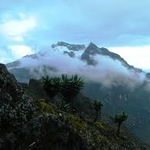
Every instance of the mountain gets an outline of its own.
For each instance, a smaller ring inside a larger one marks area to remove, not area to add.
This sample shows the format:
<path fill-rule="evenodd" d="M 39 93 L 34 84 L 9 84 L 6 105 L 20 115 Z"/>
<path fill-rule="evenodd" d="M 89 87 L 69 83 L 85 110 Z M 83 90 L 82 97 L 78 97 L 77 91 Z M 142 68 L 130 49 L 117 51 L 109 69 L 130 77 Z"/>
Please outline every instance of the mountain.
<path fill-rule="evenodd" d="M 71 44 L 63 42 L 59 42 L 56 44 L 52 44 L 52 46 L 47 48 L 46 50 L 40 51 L 36 54 L 28 55 L 19 60 L 6 64 L 7 67 L 10 72 L 14 74 L 18 81 L 24 82 L 28 82 L 30 78 L 40 78 L 41 76 L 49 73 L 60 74 L 63 72 L 67 73 L 70 73 L 70 69 L 68 72 L 66 68 L 65 72 L 63 67 L 70 68 L 71 68 L 74 62 L 78 65 L 77 67 L 82 69 L 88 66 L 94 66 L 98 65 L 103 62 L 100 61 L 107 61 L 108 59 L 108 63 L 113 63 L 115 62 L 120 63 L 119 65 L 124 68 L 132 70 L 132 72 L 136 73 L 138 72 L 142 72 L 142 70 L 134 68 L 134 67 L 130 65 L 122 58 L 117 54 L 111 52 L 105 48 L 100 48 L 95 45 L 96 44 L 90 43 L 87 47 L 84 45 L 79 45 Z M 110 69 L 112 67 L 110 66 L 106 66 L 106 68 Z M 79 70 L 75 70 L 77 73 L 81 71 Z M 84 77 L 86 73 L 87 72 L 84 72 Z M 106 64 L 102 64 L 103 66 Z"/>
<path fill-rule="evenodd" d="M 55 75 L 58 76 L 61 74 L 78 74 L 82 77 L 85 82 L 85 86 L 83 90 L 83 94 L 88 97 L 92 99 L 98 99 L 104 101 L 104 111 L 110 114 L 114 114 L 123 111 L 127 112 L 129 114 L 129 118 L 126 124 L 129 128 L 134 133 L 145 142 L 150 143 L 150 132 L 149 128 L 150 120 L 150 78 L 148 72 L 147 74 L 141 70 L 134 67 L 130 65 L 122 58 L 117 54 L 111 52 L 105 48 L 100 48 L 93 43 L 90 43 L 88 46 L 71 44 L 63 42 L 59 42 L 56 44 L 54 44 L 46 49 L 35 54 L 23 57 L 23 58 L 14 62 L 7 64 L 7 67 L 10 72 L 15 75 L 15 76 L 19 82 L 24 82 L 28 83 L 30 78 L 39 79 L 43 76 L 47 75 L 51 76 Z"/>
<path fill-rule="evenodd" d="M 66 112 L 56 105 L 43 99 L 38 99 L 32 90 L 37 87 L 35 85 L 41 82 L 34 80 L 31 81 L 30 85 L 18 83 L 13 75 L 8 72 L 5 65 L 0 64 L 0 104 L 0 150 L 43 150 L 47 149 L 58 150 L 92 150 L 104 150 L 108 149 L 113 150 L 126 150 L 133 149 L 144 150 L 149 150 L 148 145 L 144 144 L 124 127 L 123 127 L 119 136 L 116 133 L 116 126 L 110 119 L 109 123 L 105 121 L 101 121 L 93 122 L 93 118 L 84 112 L 84 117 L 80 115 L 80 111 L 83 110 L 81 103 L 78 106 L 79 111 L 75 113 L 76 112 L 66 111 Z M 90 104 L 90 99 L 84 97 L 80 95 L 77 99 L 80 99 L 80 102 L 86 102 L 85 108 L 84 110 L 87 110 L 89 106 L 86 104 Z M 31 85 L 33 86 L 31 89 Z"/>
<path fill-rule="evenodd" d="M 52 46 L 50 47 L 54 48 L 61 47 L 65 47 L 69 50 L 75 51 L 84 50 L 86 48 L 85 45 L 81 45 L 71 44 L 64 42 L 59 42 L 56 44 L 52 44 Z"/>
<path fill-rule="evenodd" d="M 83 45 L 78 45 L 70 44 L 63 42 L 58 42 L 57 44 L 53 44 L 47 51 L 41 51 L 36 54 L 28 55 L 19 60 L 13 62 L 6 65 L 10 72 L 14 74 L 18 81 L 24 82 L 28 82 L 30 78 L 38 78 L 42 76 L 43 75 L 48 74 L 51 72 L 56 74 L 59 71 L 57 67 L 55 67 L 55 66 L 57 62 L 54 59 L 54 63 L 51 59 L 53 56 L 51 56 L 51 52 L 55 55 L 59 54 L 63 54 L 68 56 L 71 58 L 75 57 L 75 55 L 79 55 L 81 54 L 77 54 L 78 53 L 82 53 L 83 50 L 84 52 L 85 46 Z M 28 64 L 28 62 L 33 62 L 30 64 Z M 51 62 L 54 64 L 49 64 L 49 62 Z M 49 58 L 48 58 L 45 56 L 50 56 Z M 45 57 L 46 58 L 46 62 L 45 59 Z M 56 54 L 54 54 L 55 53 L 56 51 Z M 76 54 L 75 53 L 76 52 Z"/>
<path fill-rule="evenodd" d="M 96 65 L 96 61 L 91 58 L 90 56 L 93 56 L 98 54 L 99 55 L 109 56 L 111 58 L 115 60 L 120 60 L 118 61 L 122 62 L 122 64 L 128 67 L 129 67 L 129 66 L 126 61 L 117 54 L 111 52 L 107 49 L 102 47 L 102 48 L 97 47 L 94 43 L 91 42 L 87 48 L 86 48 L 84 52 L 81 56 L 81 59 L 86 61 L 89 65 Z"/>

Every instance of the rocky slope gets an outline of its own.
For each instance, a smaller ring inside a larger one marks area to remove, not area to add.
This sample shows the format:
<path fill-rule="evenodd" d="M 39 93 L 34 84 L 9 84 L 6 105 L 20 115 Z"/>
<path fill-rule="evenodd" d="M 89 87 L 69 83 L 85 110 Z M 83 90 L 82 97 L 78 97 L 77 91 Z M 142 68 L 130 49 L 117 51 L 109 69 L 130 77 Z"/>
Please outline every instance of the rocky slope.
<path fill-rule="evenodd" d="M 123 130 L 121 132 L 122 134 L 118 137 L 115 130 L 112 125 L 104 122 L 94 122 L 85 114 L 83 119 L 78 113 L 74 114 L 67 112 L 62 111 L 58 108 L 54 104 L 48 103 L 44 100 L 37 99 L 35 94 L 31 96 L 32 91 L 27 88 L 29 86 L 24 84 L 24 88 L 26 86 L 26 92 L 24 92 L 20 84 L 16 80 L 13 75 L 9 73 L 4 65 L 0 64 L 0 100 L 0 114 L 1 118 L 0 123 L 0 150 L 44 150 L 48 149 L 57 150 L 95 150 L 133 150 L 138 150 L 149 149 L 146 145 L 142 143 L 133 136 L 126 136 L 127 131 Z M 31 94 L 27 96 L 27 91 Z"/>
<path fill-rule="evenodd" d="M 25 94 L 21 87 L 17 82 L 14 76 L 8 72 L 5 65 L 1 64 L 0 65 L 0 126 L 6 130 L 9 131 L 9 129 L 14 129 L 20 126 L 28 121 L 32 116 L 32 114 L 34 110 L 35 109 L 31 99 Z M 1 134 L 3 133 L 2 129 L 1 131 L 0 129 Z"/>
<path fill-rule="evenodd" d="M 128 128 L 144 141 L 148 143 L 149 143 L 150 139 L 149 135 L 150 131 L 149 128 L 150 120 L 149 115 L 150 117 L 150 110 L 149 112 L 150 104 L 150 94 L 148 90 L 147 89 L 146 90 L 144 85 L 138 86 L 135 89 L 131 90 L 126 87 L 123 85 L 114 85 L 113 87 L 109 88 L 104 88 L 101 84 L 91 83 L 87 83 L 87 84 L 84 89 L 83 93 L 87 96 L 91 98 L 99 99 L 103 100 L 104 104 L 105 104 L 104 108 L 107 113 L 109 113 L 114 114 L 118 112 L 123 111 L 127 112 L 130 116 L 127 122 L 127 124 Z"/>

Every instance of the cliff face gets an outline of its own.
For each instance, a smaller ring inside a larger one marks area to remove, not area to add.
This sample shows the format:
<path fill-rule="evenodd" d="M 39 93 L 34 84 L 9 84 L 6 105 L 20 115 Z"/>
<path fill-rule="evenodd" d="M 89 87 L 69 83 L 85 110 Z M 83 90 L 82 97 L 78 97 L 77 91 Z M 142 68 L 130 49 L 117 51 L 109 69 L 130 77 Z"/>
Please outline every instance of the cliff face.
<path fill-rule="evenodd" d="M 46 149 L 55 150 L 118 150 L 143 150 L 146 145 L 143 144 L 135 138 L 126 136 L 126 132 L 122 131 L 120 137 L 116 136 L 116 131 L 110 124 L 101 121 L 93 122 L 93 119 L 86 116 L 86 114 L 82 118 L 78 113 L 74 114 L 60 110 L 60 108 L 56 107 L 54 104 L 48 103 L 44 100 L 37 99 L 35 94 L 34 96 L 33 94 L 34 100 L 25 93 L 20 85 L 16 80 L 13 75 L 11 75 L 3 64 L 0 64 L 0 150 L 48 150 Z M 28 89 L 28 86 L 25 87 Z"/>
<path fill-rule="evenodd" d="M 11 130 L 17 128 L 17 127 L 22 125 L 28 121 L 31 117 L 34 110 L 34 107 L 32 101 L 24 92 L 21 87 L 17 82 L 13 75 L 8 72 L 6 68 L 3 64 L 0 64 L 0 126 L 1 130 L 0 131 L 2 132 L 5 130 Z M 3 131 L 2 130 L 3 128 Z"/>

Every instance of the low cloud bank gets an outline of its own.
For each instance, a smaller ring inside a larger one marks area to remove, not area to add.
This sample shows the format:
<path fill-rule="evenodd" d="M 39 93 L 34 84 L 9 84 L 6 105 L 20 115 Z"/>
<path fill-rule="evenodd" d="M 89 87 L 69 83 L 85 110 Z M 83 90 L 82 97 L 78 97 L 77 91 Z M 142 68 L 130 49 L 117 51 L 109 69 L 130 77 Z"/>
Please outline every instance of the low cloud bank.
<path fill-rule="evenodd" d="M 76 57 L 72 58 L 66 54 L 64 54 L 58 50 L 55 50 L 51 48 L 47 48 L 44 50 L 39 52 L 35 55 L 33 55 L 29 57 L 25 57 L 22 59 L 18 68 L 28 68 L 30 72 L 30 74 L 33 74 L 35 78 L 41 78 L 41 76 L 50 75 L 54 75 L 69 74 L 67 75 L 77 74 L 81 76 L 85 81 L 89 81 L 101 83 L 106 87 L 109 87 L 113 85 L 118 84 L 122 85 L 123 84 L 131 88 L 133 88 L 138 84 L 142 84 L 145 79 L 145 73 L 140 73 L 136 71 L 133 69 L 129 69 L 124 66 L 123 65 L 120 61 L 111 59 L 109 56 L 96 55 L 92 57 L 99 63 L 95 66 L 87 65 L 87 63 L 81 60 L 78 54 Z M 48 68 L 54 68 L 57 70 L 53 71 Z M 81 53 L 83 52 L 82 50 Z"/>

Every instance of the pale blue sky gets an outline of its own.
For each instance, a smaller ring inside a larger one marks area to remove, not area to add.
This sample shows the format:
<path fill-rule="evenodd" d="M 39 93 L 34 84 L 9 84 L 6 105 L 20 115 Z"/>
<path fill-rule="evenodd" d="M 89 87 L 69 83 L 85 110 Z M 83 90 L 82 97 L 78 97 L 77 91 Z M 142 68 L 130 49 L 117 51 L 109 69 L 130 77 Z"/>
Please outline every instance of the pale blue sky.
<path fill-rule="evenodd" d="M 78 43 L 87 44 L 92 41 L 93 42 L 100 46 L 106 47 L 110 47 L 111 50 L 118 53 L 133 65 L 146 69 L 148 69 L 148 54 L 150 57 L 150 10 L 149 8 L 150 4 L 150 0 L 95 0 L 91 1 L 87 0 L 54 0 L 56 1 L 46 0 L 41 1 L 33 0 L 6 0 L 1 2 L 0 9 L 0 41 L 1 39 L 0 48 L 0 62 L 5 63 L 19 58 L 27 54 L 33 53 L 39 50 L 41 46 L 50 45 L 59 41 L 64 41 L 72 43 Z"/>

